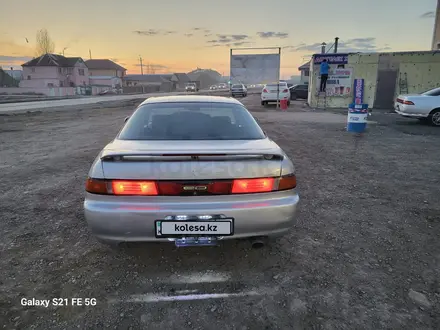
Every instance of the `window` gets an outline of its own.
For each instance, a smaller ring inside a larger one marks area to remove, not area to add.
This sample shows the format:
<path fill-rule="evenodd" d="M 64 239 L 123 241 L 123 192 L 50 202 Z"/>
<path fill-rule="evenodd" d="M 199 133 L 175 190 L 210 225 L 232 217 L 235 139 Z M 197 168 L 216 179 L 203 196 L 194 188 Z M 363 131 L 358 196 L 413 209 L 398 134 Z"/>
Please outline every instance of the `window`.
<path fill-rule="evenodd" d="M 73 72 L 73 68 L 67 68 L 67 74 L 72 74 Z"/>
<path fill-rule="evenodd" d="M 58 73 L 61 74 L 62 73 L 62 69 L 60 68 L 58 68 Z"/>
<path fill-rule="evenodd" d="M 243 85 L 239 84 L 235 84 L 231 87 L 234 88 L 243 88 Z"/>
<path fill-rule="evenodd" d="M 304 72 L 304 76 L 307 77 L 309 76 L 309 70 L 305 70 Z"/>
<path fill-rule="evenodd" d="M 345 65 L 343 64 L 339 64 L 337 67 L 338 69 L 341 68 L 345 68 Z"/>
<path fill-rule="evenodd" d="M 32 68 L 31 71 L 33 73 L 35 73 L 36 69 L 34 68 Z"/>
<path fill-rule="evenodd" d="M 265 135 L 251 114 L 241 105 L 225 103 L 184 102 L 180 103 L 165 103 L 147 104 L 137 109 L 123 128 L 119 134 L 118 139 L 123 140 L 251 140 L 264 139 Z"/>
<path fill-rule="evenodd" d="M 48 82 L 47 87 L 53 88 L 51 87 L 54 87 L 53 83 L 49 83 Z"/>
<path fill-rule="evenodd" d="M 59 84 L 60 87 L 63 87 L 64 84 L 63 81 L 60 81 Z"/>
<path fill-rule="evenodd" d="M 436 88 L 429 90 L 423 93 L 422 94 L 422 95 L 433 96 L 440 96 L 440 88 Z"/>
<path fill-rule="evenodd" d="M 80 76 L 84 76 L 85 74 L 85 73 L 84 69 L 78 69 L 78 72 Z"/>

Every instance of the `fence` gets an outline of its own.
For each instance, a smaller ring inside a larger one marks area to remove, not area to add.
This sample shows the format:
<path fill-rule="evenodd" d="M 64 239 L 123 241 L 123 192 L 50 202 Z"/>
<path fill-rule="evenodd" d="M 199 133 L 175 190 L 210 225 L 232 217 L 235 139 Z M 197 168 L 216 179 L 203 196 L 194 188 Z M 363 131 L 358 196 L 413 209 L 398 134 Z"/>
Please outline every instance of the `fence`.
<path fill-rule="evenodd" d="M 0 94 L 17 95 L 44 95 L 52 97 L 79 96 L 77 95 L 96 95 L 103 91 L 108 90 L 110 87 L 100 86 L 94 86 L 90 87 L 64 87 L 42 88 L 30 88 L 12 87 L 8 87 L 0 88 Z"/>

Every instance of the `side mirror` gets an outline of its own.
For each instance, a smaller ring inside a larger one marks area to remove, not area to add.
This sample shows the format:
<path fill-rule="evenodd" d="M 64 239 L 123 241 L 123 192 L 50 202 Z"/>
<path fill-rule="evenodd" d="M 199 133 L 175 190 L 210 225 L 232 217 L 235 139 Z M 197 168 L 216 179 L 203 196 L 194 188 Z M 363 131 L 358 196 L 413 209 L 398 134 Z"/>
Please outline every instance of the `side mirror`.
<path fill-rule="evenodd" d="M 124 123 L 127 122 L 130 117 L 131 116 L 127 116 L 126 118 L 125 116 Z"/>

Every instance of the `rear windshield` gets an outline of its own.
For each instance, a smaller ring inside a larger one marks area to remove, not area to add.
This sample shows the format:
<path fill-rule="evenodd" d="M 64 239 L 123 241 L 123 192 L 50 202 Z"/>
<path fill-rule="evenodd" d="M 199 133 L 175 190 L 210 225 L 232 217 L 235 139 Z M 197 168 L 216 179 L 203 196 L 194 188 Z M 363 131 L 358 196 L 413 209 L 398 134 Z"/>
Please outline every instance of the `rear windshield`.
<path fill-rule="evenodd" d="M 422 94 L 422 95 L 435 96 L 439 96 L 440 94 L 440 88 L 434 88 L 436 89 L 432 89 L 423 93 Z"/>
<path fill-rule="evenodd" d="M 271 88 L 277 88 L 278 86 L 282 87 L 286 87 L 288 85 L 285 83 L 279 83 L 281 84 L 276 85 L 278 84 L 270 84 L 266 85 L 266 87 Z"/>
<path fill-rule="evenodd" d="M 239 85 L 233 85 L 232 88 L 241 88 L 244 86 L 237 84 Z"/>
<path fill-rule="evenodd" d="M 266 136 L 253 117 L 243 106 L 235 104 L 221 103 L 198 102 L 196 103 L 185 102 L 183 103 L 165 103 L 147 104 L 137 109 L 124 126 L 117 138 L 121 140 L 249 140 L 264 139 Z"/>

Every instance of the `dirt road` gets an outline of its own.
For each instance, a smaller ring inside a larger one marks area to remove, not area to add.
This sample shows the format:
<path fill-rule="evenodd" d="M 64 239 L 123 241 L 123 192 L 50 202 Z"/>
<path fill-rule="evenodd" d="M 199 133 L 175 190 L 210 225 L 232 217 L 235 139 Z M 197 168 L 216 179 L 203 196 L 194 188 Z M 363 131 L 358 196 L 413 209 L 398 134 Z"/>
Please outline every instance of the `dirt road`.
<path fill-rule="evenodd" d="M 436 329 L 440 323 L 440 209 L 439 198 L 440 130 L 389 114 L 375 114 L 370 118 L 376 122 L 361 139 L 344 132 L 345 117 L 331 112 L 312 112 L 297 102 L 285 113 L 260 107 L 258 95 L 250 95 L 242 101 L 251 110 L 266 132 L 292 156 L 297 167 L 301 203 L 297 226 L 278 243 L 253 251 L 245 243 L 228 243 L 220 247 L 177 249 L 171 245 L 141 245 L 119 253 L 113 252 L 96 242 L 87 229 L 82 212 L 84 181 L 92 161 L 101 148 L 115 136 L 125 117 L 131 113 L 135 102 L 126 102 L 109 107 L 89 106 L 82 110 L 0 116 L 1 219 L 0 224 L 0 323 L 7 329 L 139 329 L 356 329 Z M 21 298 L 40 299 L 65 298 L 69 306 L 21 306 Z M 71 306 L 73 298 L 96 298 L 96 306 L 91 299 L 88 306 Z"/>

